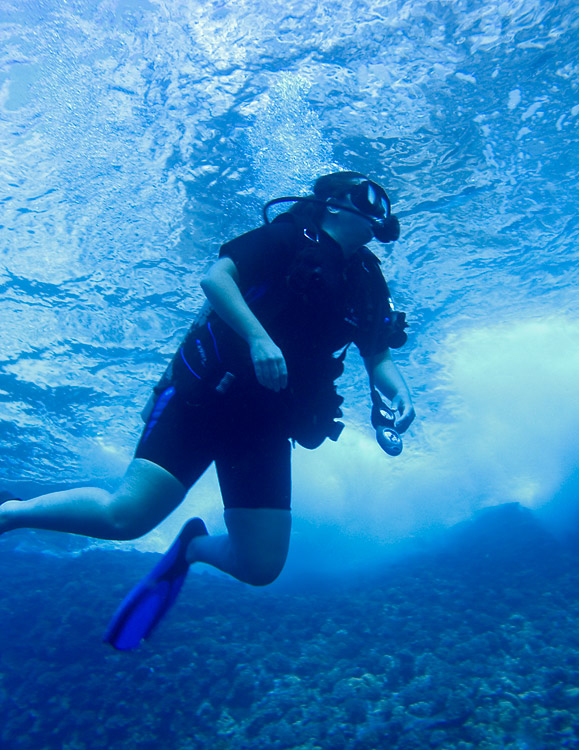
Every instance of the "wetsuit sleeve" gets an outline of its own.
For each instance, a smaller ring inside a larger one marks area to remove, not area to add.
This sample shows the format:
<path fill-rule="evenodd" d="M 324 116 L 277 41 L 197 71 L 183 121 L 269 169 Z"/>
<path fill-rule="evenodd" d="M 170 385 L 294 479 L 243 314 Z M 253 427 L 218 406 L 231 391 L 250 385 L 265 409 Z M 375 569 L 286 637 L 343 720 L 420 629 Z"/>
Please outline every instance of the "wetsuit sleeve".
<path fill-rule="evenodd" d="M 404 332 L 405 324 L 405 315 L 392 309 L 389 289 L 386 281 L 383 276 L 376 258 L 375 263 L 368 264 L 369 275 L 366 277 L 364 295 L 370 303 L 371 314 L 367 317 L 367 325 L 361 326 L 357 331 L 353 339 L 360 352 L 361 356 L 365 358 L 379 354 L 389 348 L 397 348 L 403 345 L 407 338 Z"/>
<path fill-rule="evenodd" d="M 290 224 L 278 224 L 264 225 L 240 236 L 224 244 L 220 250 L 219 257 L 228 257 L 232 259 L 239 274 L 239 285 L 243 293 L 258 283 L 266 283 L 272 279 L 278 279 L 286 274 L 294 254 L 296 245 L 295 229 Z"/>
<path fill-rule="evenodd" d="M 375 333 L 369 330 L 359 331 L 354 341 L 358 348 L 362 357 L 365 358 L 373 356 L 382 352 L 389 348 L 389 333 L 386 326 L 380 321 Z"/>

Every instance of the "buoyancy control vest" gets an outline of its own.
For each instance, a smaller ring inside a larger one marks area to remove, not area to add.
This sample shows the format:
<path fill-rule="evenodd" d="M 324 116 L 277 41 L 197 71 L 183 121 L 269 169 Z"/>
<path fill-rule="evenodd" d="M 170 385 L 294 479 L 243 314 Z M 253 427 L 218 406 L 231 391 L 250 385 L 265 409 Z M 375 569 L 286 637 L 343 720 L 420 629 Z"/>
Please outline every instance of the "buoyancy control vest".
<path fill-rule="evenodd" d="M 290 379 L 287 390 L 280 393 L 280 417 L 288 421 L 288 435 L 307 448 L 317 448 L 326 438 L 337 439 L 342 427 L 336 420 L 341 416 L 340 406 L 344 399 L 336 391 L 335 382 L 342 373 L 346 346 L 351 342 L 357 329 L 364 329 L 373 346 L 383 345 L 385 320 L 390 329 L 387 346 L 400 347 L 406 339 L 404 314 L 392 310 L 387 284 L 379 270 L 379 260 L 366 248 L 361 248 L 354 263 L 344 264 L 342 257 L 328 258 L 327 247 L 320 243 L 313 228 L 297 226 L 296 238 L 300 243 L 284 277 L 288 295 L 281 295 L 269 305 L 268 314 L 274 319 L 280 315 L 291 316 L 297 338 L 281 347 L 288 364 Z M 243 392 L 244 382 L 255 390 L 256 382 L 246 343 L 230 329 L 206 303 L 192 324 L 184 339 L 154 391 L 158 395 L 171 385 L 188 401 L 197 401 L 210 395 Z M 327 346 L 318 347 L 317 335 L 327 338 Z M 318 331 L 310 330 L 312 320 L 316 322 Z M 344 350 L 338 357 L 332 354 L 340 349 Z M 290 216 L 290 220 L 295 227 L 295 218 Z"/>

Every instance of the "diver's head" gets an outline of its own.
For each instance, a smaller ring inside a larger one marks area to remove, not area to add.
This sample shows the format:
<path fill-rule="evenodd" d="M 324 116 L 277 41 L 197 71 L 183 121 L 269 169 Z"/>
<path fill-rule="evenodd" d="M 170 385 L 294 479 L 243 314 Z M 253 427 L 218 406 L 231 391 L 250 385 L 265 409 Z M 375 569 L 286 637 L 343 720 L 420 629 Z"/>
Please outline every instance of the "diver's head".
<path fill-rule="evenodd" d="M 388 243 L 398 239 L 400 232 L 398 218 L 391 214 L 390 201 L 384 189 L 360 172 L 344 171 L 323 175 L 314 183 L 314 194 L 316 198 L 326 202 L 326 215 L 322 220 L 326 224 L 332 226 L 336 224 L 335 220 L 328 217 L 341 215 L 348 222 L 348 215 L 353 222 L 359 216 L 359 221 L 349 229 L 359 228 L 363 235 L 362 226 L 369 227 L 371 234 L 362 242 L 366 242 L 373 236 L 381 242 Z M 348 211 L 340 211 L 340 206 L 344 206 Z"/>
<path fill-rule="evenodd" d="M 273 220 L 277 221 L 288 215 L 298 217 L 308 225 L 316 225 L 337 236 L 350 247 L 357 242 L 359 247 L 374 237 L 379 241 L 385 243 L 394 242 L 399 236 L 400 230 L 397 217 L 391 214 L 390 201 L 383 188 L 360 172 L 344 171 L 324 175 L 314 182 L 314 196 L 286 196 L 270 200 L 262 207 L 265 224 L 271 223 L 267 210 L 275 204 L 294 203 L 286 214 L 282 214 Z"/>

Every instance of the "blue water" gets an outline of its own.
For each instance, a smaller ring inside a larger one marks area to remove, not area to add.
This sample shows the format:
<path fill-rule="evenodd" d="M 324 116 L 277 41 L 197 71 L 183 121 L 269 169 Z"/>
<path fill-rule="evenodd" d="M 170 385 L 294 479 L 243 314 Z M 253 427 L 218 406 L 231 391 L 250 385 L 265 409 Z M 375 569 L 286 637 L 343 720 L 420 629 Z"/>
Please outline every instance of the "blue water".
<path fill-rule="evenodd" d="M 376 245 L 397 304 L 411 321 L 409 344 L 395 356 L 414 393 L 418 416 L 399 459 L 387 459 L 373 441 L 364 371 L 351 351 L 343 384 L 348 426 L 338 444 L 294 453 L 295 535 L 283 585 L 293 584 L 314 567 L 331 580 L 334 572 L 366 576 L 394 554 L 428 545 L 447 527 L 472 518 L 478 510 L 508 502 L 521 503 L 558 534 L 573 527 L 578 484 L 579 398 L 579 221 L 577 217 L 579 162 L 579 11 L 571 0 L 447 1 L 254 2 L 0 0 L 0 290 L 0 433 L 3 483 L 23 495 L 88 482 L 110 487 L 122 475 L 140 429 L 139 410 L 201 301 L 198 280 L 223 241 L 258 224 L 263 201 L 291 191 L 306 192 L 315 176 L 340 167 L 368 173 L 387 187 L 403 231 L 391 254 Z M 212 531 L 221 529 L 221 510 L 214 478 L 210 474 L 171 520 L 135 547 L 162 550 L 185 516 L 202 513 Z M 82 549 L 83 541 L 21 531 L 1 543 L 31 556 Z M 516 736 L 517 748 L 561 746 L 560 740 L 531 739 L 528 731 Z M 20 605 L 35 610 L 33 595 Z"/>

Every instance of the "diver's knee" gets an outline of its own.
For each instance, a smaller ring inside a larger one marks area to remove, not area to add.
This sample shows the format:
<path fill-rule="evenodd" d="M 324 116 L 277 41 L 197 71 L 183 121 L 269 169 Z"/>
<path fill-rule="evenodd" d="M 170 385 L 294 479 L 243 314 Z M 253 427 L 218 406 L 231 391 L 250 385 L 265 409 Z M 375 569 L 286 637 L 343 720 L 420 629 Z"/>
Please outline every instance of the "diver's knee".
<path fill-rule="evenodd" d="M 279 575 L 279 573 L 272 575 L 268 575 L 261 573 L 249 574 L 245 580 L 245 583 L 255 587 L 264 587 L 269 585 L 275 581 Z"/>
<path fill-rule="evenodd" d="M 137 539 L 143 536 L 153 529 L 149 528 L 137 523 L 133 523 L 127 520 L 118 520 L 110 524 L 111 532 L 111 538 L 120 541 L 129 541 Z"/>
<path fill-rule="evenodd" d="M 271 584 L 278 578 L 282 571 L 284 566 L 285 560 L 281 564 L 267 565 L 260 565 L 248 566 L 245 571 L 244 579 L 246 583 L 256 587 L 263 587 Z"/>
<path fill-rule="evenodd" d="M 140 515 L 129 512 L 119 504 L 112 502 L 108 509 L 108 524 L 111 530 L 111 538 L 121 541 L 129 541 L 139 538 L 152 530 L 154 526 Z"/>

